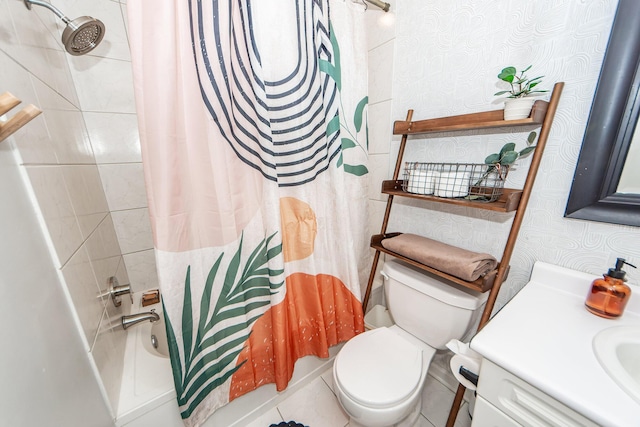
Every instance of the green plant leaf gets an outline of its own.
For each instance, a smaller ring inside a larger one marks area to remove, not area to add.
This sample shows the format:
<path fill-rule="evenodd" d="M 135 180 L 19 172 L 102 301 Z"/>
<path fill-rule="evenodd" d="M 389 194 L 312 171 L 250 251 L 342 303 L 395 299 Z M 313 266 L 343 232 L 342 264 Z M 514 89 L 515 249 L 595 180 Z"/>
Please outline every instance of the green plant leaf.
<path fill-rule="evenodd" d="M 497 96 L 502 95 L 507 93 L 511 93 L 511 91 L 507 90 L 503 90 L 505 91 L 500 91 L 495 93 L 494 96 Z"/>
<path fill-rule="evenodd" d="M 363 165 L 354 165 L 344 164 L 344 168 L 345 172 L 358 176 L 362 176 L 368 173 L 368 169 Z"/>
<path fill-rule="evenodd" d="M 185 281 L 185 290 L 183 300 L 182 326 L 183 344 L 183 349 L 185 356 L 185 360 L 189 360 L 192 353 L 193 327 L 192 308 L 190 277 L 190 265 L 187 270 Z M 188 365 L 185 369 L 189 369 Z"/>
<path fill-rule="evenodd" d="M 368 96 L 365 96 L 358 104 L 356 107 L 354 114 L 354 123 L 356 130 L 356 132 L 360 132 L 362 126 L 364 115 L 364 110 L 366 106 L 368 103 Z"/>
<path fill-rule="evenodd" d="M 527 144 L 530 145 L 535 141 L 537 134 L 537 133 L 533 131 L 528 135 L 527 140 Z"/>
<path fill-rule="evenodd" d="M 501 157 L 500 162 L 501 165 L 509 165 L 514 163 L 518 157 L 518 152 L 514 151 L 508 151 Z"/>
<path fill-rule="evenodd" d="M 163 301 L 162 303 L 163 307 L 163 313 L 167 335 L 168 346 L 170 354 L 170 359 L 175 387 L 178 395 L 181 395 L 183 390 L 182 385 L 182 374 L 183 376 L 182 366 L 180 362 L 180 354 L 174 330 L 168 315 Z"/>
<path fill-rule="evenodd" d="M 522 73 L 524 73 L 528 71 L 528 70 L 532 68 L 532 65 L 527 66 L 523 71 L 522 69 Z"/>
<path fill-rule="evenodd" d="M 339 115 L 336 114 L 327 124 L 326 131 L 326 136 L 328 137 L 339 130 L 340 128 L 340 119 Z"/>
<path fill-rule="evenodd" d="M 519 155 L 522 157 L 526 156 L 527 155 L 531 152 L 535 150 L 536 146 L 529 146 L 531 147 L 527 147 L 520 151 Z"/>
<path fill-rule="evenodd" d="M 505 67 L 498 76 L 499 79 L 507 82 L 512 83 L 515 77 L 516 73 L 517 72 L 515 67 L 509 66 L 510 67 Z"/>
<path fill-rule="evenodd" d="M 339 91 L 341 91 L 341 69 L 340 50 L 338 42 L 335 34 L 335 30 L 330 22 L 329 28 L 330 32 L 330 41 L 332 46 L 333 52 L 333 58 L 335 66 L 337 70 L 338 78 L 336 81 L 337 86 Z"/>
<path fill-rule="evenodd" d="M 224 254 L 222 253 L 215 262 L 213 266 L 210 270 L 205 283 L 205 287 L 203 291 L 203 295 L 200 306 L 200 318 L 196 340 L 198 342 L 200 342 L 202 338 L 207 332 L 206 325 L 209 314 L 210 304 L 212 300 L 212 293 L 213 283 L 216 275 Z"/>
<path fill-rule="evenodd" d="M 485 158 L 485 164 L 494 164 L 499 162 L 500 160 L 500 155 L 497 153 L 493 153 L 495 154 L 491 154 Z"/>
<path fill-rule="evenodd" d="M 320 58 L 319 63 L 319 70 L 329 75 L 336 83 L 339 86 L 338 82 L 340 81 L 340 70 L 337 68 L 332 64 L 326 60 Z"/>
<path fill-rule="evenodd" d="M 319 67 L 321 71 L 329 75 L 336 83 L 338 90 L 341 90 L 341 78 L 340 55 L 340 51 L 338 43 L 332 26 L 330 23 L 330 41 L 332 46 L 333 54 L 333 64 L 325 60 L 321 59 L 319 62 Z"/>
<path fill-rule="evenodd" d="M 342 152 L 341 152 L 337 161 L 336 167 L 337 165 L 337 167 L 341 167 L 343 163 L 343 156 Z"/>
<path fill-rule="evenodd" d="M 506 143 L 502 148 L 499 153 L 499 157 L 501 158 L 503 157 L 505 153 L 515 151 L 515 148 L 516 144 L 514 143 Z"/>
<path fill-rule="evenodd" d="M 356 143 L 352 140 L 348 138 L 342 138 L 341 141 L 341 146 L 342 150 L 349 149 L 347 148 L 352 148 L 356 147 Z"/>
<path fill-rule="evenodd" d="M 368 120 L 367 122 L 365 135 L 366 143 L 366 147 L 368 151 L 369 149 L 369 135 Z"/>

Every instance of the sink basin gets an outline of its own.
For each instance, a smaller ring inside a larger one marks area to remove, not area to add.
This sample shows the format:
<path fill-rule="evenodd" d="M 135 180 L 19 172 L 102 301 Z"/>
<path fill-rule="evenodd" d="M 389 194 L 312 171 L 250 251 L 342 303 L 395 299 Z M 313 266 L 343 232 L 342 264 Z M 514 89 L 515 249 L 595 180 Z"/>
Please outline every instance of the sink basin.
<path fill-rule="evenodd" d="M 594 337 L 593 344 L 593 348 L 596 356 L 599 362 L 612 379 L 627 393 L 638 402 L 640 403 L 640 325 L 638 326 L 618 326 L 606 329 L 600 332 Z"/>

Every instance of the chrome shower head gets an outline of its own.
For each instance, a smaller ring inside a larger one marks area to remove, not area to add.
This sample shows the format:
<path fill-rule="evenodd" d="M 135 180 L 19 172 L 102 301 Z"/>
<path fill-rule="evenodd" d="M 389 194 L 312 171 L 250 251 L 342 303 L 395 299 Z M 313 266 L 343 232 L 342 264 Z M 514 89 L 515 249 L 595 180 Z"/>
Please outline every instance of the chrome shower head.
<path fill-rule="evenodd" d="M 25 5 L 30 11 L 32 5 L 36 5 L 44 7 L 55 13 L 66 25 L 62 35 L 62 41 L 68 53 L 75 56 L 83 55 L 91 51 L 100 43 L 104 36 L 105 32 L 105 26 L 100 20 L 87 16 L 83 16 L 72 20 L 67 17 L 58 9 L 52 5 L 43 1 L 35 0 L 24 0 Z"/>

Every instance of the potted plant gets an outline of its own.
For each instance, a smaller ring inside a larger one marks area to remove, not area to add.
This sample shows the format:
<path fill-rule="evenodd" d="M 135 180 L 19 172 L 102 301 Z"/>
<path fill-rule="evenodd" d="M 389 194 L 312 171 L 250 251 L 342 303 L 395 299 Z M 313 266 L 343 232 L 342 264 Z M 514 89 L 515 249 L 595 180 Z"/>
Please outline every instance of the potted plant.
<path fill-rule="evenodd" d="M 516 143 L 508 143 L 504 145 L 498 153 L 494 153 L 489 155 L 485 158 L 484 163 L 487 167 L 471 189 L 472 196 L 468 197 L 473 200 L 482 199 L 496 200 L 502 193 L 502 189 L 510 167 L 519 158 L 524 157 L 531 153 L 537 147 L 533 144 L 537 136 L 537 132 L 531 132 L 527 138 L 527 147 L 519 151 L 515 149 Z"/>
<path fill-rule="evenodd" d="M 535 100 L 530 95 L 548 92 L 547 90 L 534 89 L 541 83 L 541 79 L 545 76 L 540 76 L 530 79 L 524 74 L 531 69 L 531 65 L 518 73 L 517 69 L 513 66 L 505 67 L 498 76 L 499 79 L 510 84 L 510 89 L 497 92 L 495 96 L 509 94 L 508 99 L 505 100 L 504 119 L 509 120 L 521 119 L 529 117 L 531 109 Z"/>

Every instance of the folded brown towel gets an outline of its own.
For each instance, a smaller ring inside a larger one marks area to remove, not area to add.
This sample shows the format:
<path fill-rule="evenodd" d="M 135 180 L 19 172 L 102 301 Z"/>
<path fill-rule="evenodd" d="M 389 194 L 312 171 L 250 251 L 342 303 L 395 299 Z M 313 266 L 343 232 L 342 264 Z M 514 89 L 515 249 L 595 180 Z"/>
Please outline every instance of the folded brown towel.
<path fill-rule="evenodd" d="M 474 281 L 485 274 L 495 269 L 498 261 L 491 254 L 473 252 L 420 236 L 406 233 L 390 238 L 382 240 L 382 246 L 394 252 L 438 270 L 468 281 Z"/>

